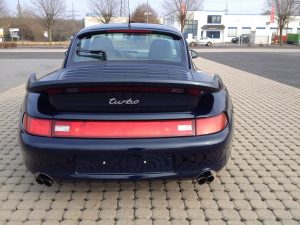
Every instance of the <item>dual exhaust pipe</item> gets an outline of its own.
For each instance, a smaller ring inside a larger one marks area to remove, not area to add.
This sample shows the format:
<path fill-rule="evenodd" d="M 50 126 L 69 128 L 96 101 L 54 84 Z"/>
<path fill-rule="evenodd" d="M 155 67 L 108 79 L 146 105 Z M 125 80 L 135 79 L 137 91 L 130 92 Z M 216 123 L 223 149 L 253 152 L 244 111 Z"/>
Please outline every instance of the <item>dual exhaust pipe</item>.
<path fill-rule="evenodd" d="M 206 183 L 210 183 L 214 181 L 214 177 L 211 171 L 206 171 L 202 173 L 197 176 L 195 180 L 196 180 L 196 182 L 200 185 L 202 185 Z"/>
<path fill-rule="evenodd" d="M 51 185 L 55 182 L 54 181 L 51 177 L 46 174 L 40 173 L 36 178 L 36 182 L 41 185 L 46 185 L 48 187 L 53 186 Z"/>
<path fill-rule="evenodd" d="M 214 177 L 211 171 L 205 171 L 196 177 L 196 182 L 200 185 L 202 185 L 206 183 L 210 183 L 214 181 Z M 42 173 L 40 173 L 36 178 L 36 182 L 41 185 L 45 185 L 49 187 L 54 183 L 54 181 L 49 175 Z"/>

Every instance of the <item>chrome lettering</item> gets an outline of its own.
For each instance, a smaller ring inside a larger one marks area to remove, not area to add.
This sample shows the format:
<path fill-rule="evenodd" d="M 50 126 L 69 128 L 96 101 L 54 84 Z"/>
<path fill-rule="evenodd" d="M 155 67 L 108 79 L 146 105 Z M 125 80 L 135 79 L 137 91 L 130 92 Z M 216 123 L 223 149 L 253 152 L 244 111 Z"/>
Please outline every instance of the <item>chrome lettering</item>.
<path fill-rule="evenodd" d="M 116 98 L 112 98 L 110 99 L 109 100 L 109 104 L 112 105 L 136 105 L 140 103 L 140 101 L 138 100 L 132 100 L 131 98 L 126 100 L 117 100 Z"/>

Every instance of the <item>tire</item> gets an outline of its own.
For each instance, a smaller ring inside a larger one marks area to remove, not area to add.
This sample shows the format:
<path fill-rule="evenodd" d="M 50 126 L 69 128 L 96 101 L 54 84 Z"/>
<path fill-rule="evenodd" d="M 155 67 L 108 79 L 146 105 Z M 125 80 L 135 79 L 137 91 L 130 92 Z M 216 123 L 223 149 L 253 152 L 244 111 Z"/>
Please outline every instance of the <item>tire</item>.
<path fill-rule="evenodd" d="M 209 42 L 205 45 L 207 46 L 211 46 L 212 44 L 212 42 Z"/>
<path fill-rule="evenodd" d="M 191 42 L 190 45 L 190 47 L 195 47 L 196 44 L 193 42 Z"/>

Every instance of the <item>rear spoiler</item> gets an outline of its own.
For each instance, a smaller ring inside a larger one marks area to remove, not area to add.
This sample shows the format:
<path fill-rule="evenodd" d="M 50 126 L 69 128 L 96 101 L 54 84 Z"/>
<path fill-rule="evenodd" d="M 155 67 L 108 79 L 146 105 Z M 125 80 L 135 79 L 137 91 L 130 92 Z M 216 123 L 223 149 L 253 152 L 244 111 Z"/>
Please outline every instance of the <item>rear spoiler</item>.
<path fill-rule="evenodd" d="M 158 86 L 167 87 L 190 88 L 198 88 L 203 91 L 213 93 L 218 92 L 224 88 L 223 83 L 219 75 L 215 74 L 212 81 L 206 82 L 202 82 L 174 80 L 157 80 L 157 81 L 141 79 L 142 80 L 131 80 L 127 79 L 121 80 L 119 79 L 107 78 L 104 80 L 98 80 L 100 81 L 94 80 L 92 81 L 80 79 L 74 80 L 61 80 L 41 81 L 37 79 L 35 74 L 33 73 L 28 80 L 26 88 L 28 92 L 37 93 L 46 92 L 46 90 L 56 88 L 65 88 L 88 87 L 93 87 L 101 85 L 102 86 L 125 86 L 123 85 L 132 86 Z"/>

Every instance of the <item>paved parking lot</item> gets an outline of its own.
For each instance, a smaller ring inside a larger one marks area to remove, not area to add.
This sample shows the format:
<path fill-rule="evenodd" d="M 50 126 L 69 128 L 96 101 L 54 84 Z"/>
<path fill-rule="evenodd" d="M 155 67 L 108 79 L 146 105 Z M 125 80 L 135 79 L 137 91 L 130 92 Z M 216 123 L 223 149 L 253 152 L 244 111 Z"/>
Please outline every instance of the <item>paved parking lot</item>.
<path fill-rule="evenodd" d="M 200 58 L 196 60 L 198 67 L 210 73 L 216 72 L 221 75 L 231 94 L 234 103 L 235 117 L 235 133 L 231 158 L 225 169 L 219 172 L 214 182 L 208 185 L 201 186 L 190 180 L 143 181 L 137 182 L 70 182 L 56 183 L 50 188 L 36 184 L 33 177 L 22 164 L 22 158 L 17 141 L 17 129 L 19 108 L 24 92 L 24 85 L 18 86 L 5 91 L 0 91 L 0 224 L 26 224 L 30 225 L 39 224 L 55 224 L 144 225 L 200 225 L 205 224 L 212 225 L 223 224 L 234 225 L 241 224 L 254 225 L 258 224 L 271 225 L 298 225 L 300 220 L 300 117 L 300 90 L 296 88 L 261 77 L 224 65 Z M 27 65 L 33 67 L 45 61 L 35 60 L 34 64 Z M 52 65 L 59 65 L 62 60 L 54 60 Z M 2 72 L 1 83 L 5 83 Z M 41 70 L 51 69 L 48 67 Z"/>
<path fill-rule="evenodd" d="M 38 52 L 18 52 L 6 51 L 0 50 L 0 66 L 1 70 L 0 77 L 0 92 L 7 90 L 10 88 L 15 87 L 27 81 L 31 74 L 31 73 L 35 72 L 38 77 L 46 74 L 59 68 L 62 64 L 64 56 L 64 52 L 54 52 L 50 53 Z"/>
<path fill-rule="evenodd" d="M 286 50 L 281 51 L 283 52 L 279 52 L 272 50 L 268 52 L 248 52 L 246 55 L 245 52 L 217 52 L 219 53 L 211 52 L 200 52 L 200 56 L 204 58 L 236 68 L 242 70 L 273 80 L 299 88 L 300 88 L 300 49 L 298 52 Z M 239 51 L 238 49 L 235 51 Z"/>

